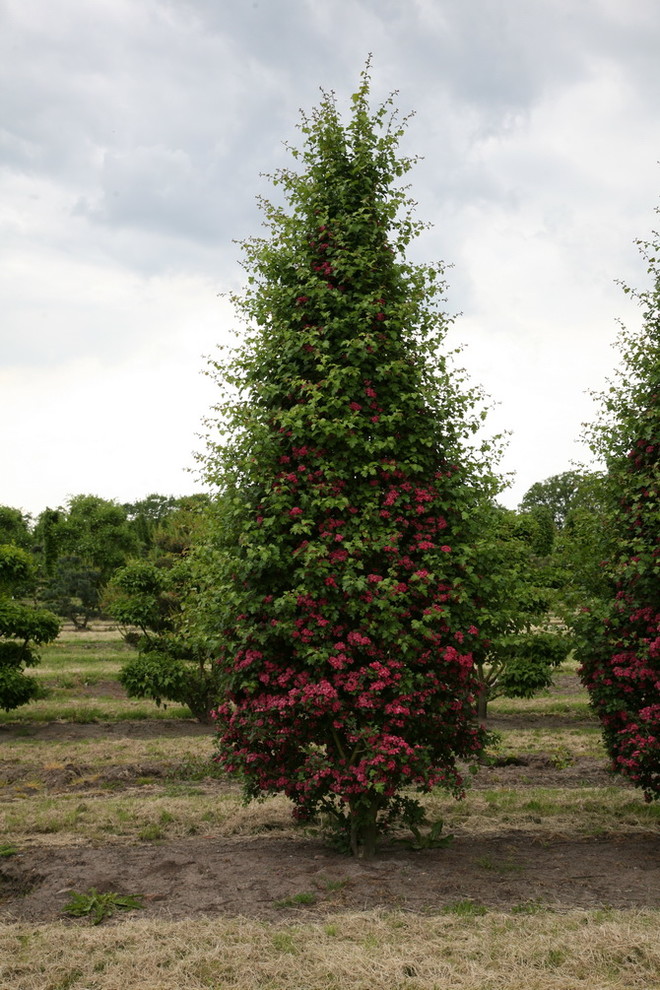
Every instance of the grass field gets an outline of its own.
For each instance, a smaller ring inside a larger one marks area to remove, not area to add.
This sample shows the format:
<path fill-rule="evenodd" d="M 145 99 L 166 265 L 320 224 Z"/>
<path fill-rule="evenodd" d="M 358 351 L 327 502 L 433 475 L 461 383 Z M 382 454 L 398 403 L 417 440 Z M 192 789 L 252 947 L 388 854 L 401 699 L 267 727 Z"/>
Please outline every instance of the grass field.
<path fill-rule="evenodd" d="M 520 897 L 495 910 L 472 898 L 449 900 L 435 910 L 401 910 L 374 895 L 362 910 L 343 906 L 347 874 L 329 875 L 321 894 L 319 884 L 273 903 L 283 908 L 263 919 L 241 912 L 169 917 L 166 905 L 160 914 L 119 911 L 96 927 L 85 917 L 71 920 L 54 904 L 47 920 L 16 920 L 5 910 L 0 931 L 0 990 L 251 990 L 257 988 L 312 990 L 624 990 L 660 988 L 660 889 L 656 903 L 613 908 L 605 901 L 581 909 L 543 897 Z M 249 861 L 249 852 L 277 840 L 297 849 L 317 849 L 318 835 L 292 827 L 288 802 L 280 797 L 247 806 L 212 764 L 212 731 L 190 722 L 186 709 L 127 701 L 115 678 L 128 649 L 117 635 L 107 631 L 65 634 L 43 652 L 43 663 L 35 670 L 49 696 L 0 718 L 1 871 L 34 851 L 43 856 L 105 855 L 108 849 L 158 851 L 196 842 L 225 843 Z M 639 793 L 603 776 L 605 760 L 597 724 L 590 720 L 586 696 L 569 665 L 560 673 L 556 689 L 530 701 L 496 701 L 489 711 L 501 739 L 491 754 L 493 766 L 460 804 L 440 793 L 425 798 L 430 817 L 444 819 L 446 830 L 484 842 L 514 836 L 517 849 L 541 850 L 563 838 L 582 841 L 596 851 L 600 840 L 622 847 L 659 835 L 660 807 L 646 804 Z M 486 888 L 520 882 L 520 859 L 481 853 L 470 865 Z M 140 894 L 139 879 L 121 894 Z M 184 893 L 194 904 L 194 888 Z"/>

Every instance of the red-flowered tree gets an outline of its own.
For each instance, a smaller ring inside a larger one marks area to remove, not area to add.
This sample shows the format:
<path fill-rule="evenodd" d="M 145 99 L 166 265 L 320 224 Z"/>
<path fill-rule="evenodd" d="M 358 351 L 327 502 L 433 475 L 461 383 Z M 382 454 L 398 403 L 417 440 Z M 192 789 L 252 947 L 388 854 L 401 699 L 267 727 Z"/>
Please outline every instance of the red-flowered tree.
<path fill-rule="evenodd" d="M 369 104 L 369 75 L 366 69 L 345 126 L 330 95 L 302 122 L 303 148 L 291 151 L 303 169 L 279 171 L 272 179 L 284 191 L 285 207 L 262 202 L 269 236 L 244 243 L 247 290 L 235 302 L 249 325 L 243 345 L 224 363 L 214 363 L 212 374 L 231 392 L 218 407 L 225 430 L 211 436 L 205 462 L 207 479 L 219 487 L 215 545 L 205 553 L 206 588 L 197 595 L 198 615 L 220 652 L 227 700 L 217 711 L 219 761 L 230 772 L 243 776 L 249 796 L 282 791 L 293 800 L 297 819 L 319 815 L 336 826 L 354 855 L 372 856 L 378 836 L 398 820 L 416 828 L 424 818 L 418 801 L 409 795 L 443 785 L 460 797 L 464 786 L 456 762 L 475 758 L 484 738 L 476 720 L 472 646 L 478 636 L 470 592 L 476 504 L 493 490 L 494 478 L 468 442 L 484 418 L 476 395 L 450 370 L 439 351 L 449 320 L 442 314 L 443 266 L 418 266 L 407 261 L 403 251 L 425 225 L 414 220 L 406 190 L 396 184 L 413 163 L 396 152 L 403 130 L 390 99 L 373 112 Z"/>
<path fill-rule="evenodd" d="M 587 434 L 593 450 L 603 458 L 608 469 L 603 489 L 607 496 L 605 528 L 610 542 L 609 556 L 602 568 L 610 587 L 610 600 L 596 602 L 582 617 L 582 675 L 603 726 L 605 743 L 613 762 L 613 768 L 642 788 L 648 800 L 660 798 L 660 238 L 656 233 L 654 242 L 638 242 L 654 281 L 650 289 L 633 293 L 643 308 L 643 322 L 639 332 L 623 331 L 619 340 L 622 362 L 618 375 L 601 398 L 601 419 Z"/>

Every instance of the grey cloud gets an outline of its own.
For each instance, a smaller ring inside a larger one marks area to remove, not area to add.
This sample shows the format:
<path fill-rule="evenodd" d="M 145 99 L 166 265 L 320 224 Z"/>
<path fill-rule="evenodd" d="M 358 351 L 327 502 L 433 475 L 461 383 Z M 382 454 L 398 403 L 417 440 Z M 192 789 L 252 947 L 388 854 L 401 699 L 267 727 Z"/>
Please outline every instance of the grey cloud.
<path fill-rule="evenodd" d="M 437 217 L 448 221 L 467 203 L 498 202 L 517 209 L 517 179 L 531 169 L 550 171 L 553 182 L 561 172 L 561 161 L 516 161 L 516 176 L 496 175 L 472 152 L 490 137 L 505 140 L 527 126 L 532 112 L 548 90 L 567 89 L 590 73 L 594 58 L 618 60 L 626 74 L 640 73 L 649 92 L 658 81 L 658 60 L 652 62 L 653 4 L 638 0 L 637 15 L 623 18 L 614 0 L 555 0 L 551 3 L 445 2 L 438 0 L 332 0 L 222 0 L 141 0 L 112 7 L 70 1 L 58 10 L 25 0 L 5 9 L 5 58 L 0 60 L 0 84 L 9 97 L 0 143 L 5 169 L 46 176 L 68 191 L 77 237 L 146 272 L 187 265 L 212 271 L 221 255 L 231 257 L 230 241 L 254 233 L 259 221 L 253 195 L 269 190 L 258 174 L 286 161 L 281 141 L 296 138 L 297 106 L 308 108 L 317 101 L 319 85 L 337 90 L 341 100 L 354 88 L 368 49 L 374 50 L 373 76 L 376 95 L 400 88 L 399 105 L 417 109 L 406 147 L 432 156 L 413 177 L 425 187 Z"/>

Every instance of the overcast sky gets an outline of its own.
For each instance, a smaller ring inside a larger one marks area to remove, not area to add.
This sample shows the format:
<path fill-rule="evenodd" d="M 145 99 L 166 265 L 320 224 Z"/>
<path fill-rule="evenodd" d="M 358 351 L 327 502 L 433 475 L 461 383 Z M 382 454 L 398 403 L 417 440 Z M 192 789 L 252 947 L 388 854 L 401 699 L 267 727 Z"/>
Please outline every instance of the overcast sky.
<path fill-rule="evenodd" d="M 512 431 L 504 467 L 518 475 L 504 502 L 514 506 L 532 483 L 570 468 L 584 453 L 577 444 L 581 423 L 595 415 L 587 390 L 600 388 L 616 364 L 617 319 L 637 326 L 640 313 L 614 280 L 645 286 L 647 275 L 633 241 L 657 226 L 660 129 L 660 8 L 654 0 L 82 0 L 0 0 L 0 503 L 35 513 L 82 493 L 131 502 L 152 492 L 181 495 L 201 488 L 191 469 L 203 418 L 216 398 L 216 388 L 203 374 L 205 356 L 235 336 L 237 323 L 221 293 L 241 286 L 240 250 L 234 241 L 261 232 L 255 196 L 269 192 L 261 173 L 288 162 L 283 141 L 298 142 L 298 110 L 318 104 L 320 87 L 334 90 L 342 108 L 356 87 L 368 52 L 373 52 L 373 94 L 378 100 L 396 88 L 401 112 L 414 111 L 403 149 L 424 158 L 410 176 L 419 216 L 435 225 L 415 246 L 414 259 L 452 263 L 448 310 L 460 313 L 451 340 L 466 345 L 462 363 L 498 404 L 491 428 Z"/>

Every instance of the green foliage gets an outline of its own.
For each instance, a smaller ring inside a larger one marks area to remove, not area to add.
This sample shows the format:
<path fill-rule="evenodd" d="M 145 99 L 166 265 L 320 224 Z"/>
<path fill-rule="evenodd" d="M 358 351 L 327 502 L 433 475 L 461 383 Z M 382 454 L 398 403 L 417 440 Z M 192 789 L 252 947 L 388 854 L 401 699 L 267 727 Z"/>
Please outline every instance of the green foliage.
<path fill-rule="evenodd" d="M 549 566 L 552 584 L 557 590 L 555 604 L 565 622 L 572 625 L 576 612 L 586 607 L 598 612 L 612 596 L 614 588 L 612 578 L 606 563 L 612 551 L 612 534 L 609 523 L 607 480 L 601 473 L 584 472 L 563 527 L 556 537 Z"/>
<path fill-rule="evenodd" d="M 410 830 L 414 838 L 404 843 L 406 847 L 416 851 L 439 848 L 444 848 L 452 843 L 454 838 L 453 834 L 442 835 L 445 823 L 441 820 L 431 823 L 424 819 L 418 824 L 414 824 L 410 826 Z M 426 829 L 422 832 L 422 825 Z"/>
<path fill-rule="evenodd" d="M 64 531 L 60 521 L 64 510 L 46 508 L 39 516 L 34 530 L 35 552 L 38 561 L 42 579 L 46 580 L 52 576 L 60 551 Z"/>
<path fill-rule="evenodd" d="M 479 513 L 481 536 L 479 543 L 477 578 L 480 639 L 473 652 L 480 687 L 478 706 L 480 718 L 485 721 L 489 701 L 501 696 L 529 698 L 552 683 L 553 673 L 572 649 L 572 641 L 556 624 L 551 613 L 552 593 L 544 585 L 547 575 L 543 560 L 534 552 L 549 546 L 545 531 L 546 516 L 544 509 L 518 514 L 493 505 L 483 507 Z"/>
<path fill-rule="evenodd" d="M 169 618 L 172 608 L 172 598 L 168 593 L 169 574 L 152 561 L 135 561 L 116 572 L 106 592 L 105 603 L 108 612 L 122 627 L 137 627 L 145 638 L 152 640 L 154 634 L 159 634 L 169 628 Z"/>
<path fill-rule="evenodd" d="M 45 603 L 80 628 L 85 628 L 92 617 L 99 615 L 103 587 L 116 569 L 124 564 L 139 548 L 139 542 L 127 519 L 126 509 L 115 502 L 89 495 L 79 495 L 70 499 L 65 508 L 46 509 L 38 518 L 34 534 L 43 583 L 42 597 Z"/>
<path fill-rule="evenodd" d="M 7 711 L 12 710 L 40 696 L 41 691 L 36 679 L 25 674 L 25 668 L 36 664 L 40 660 L 36 648 L 55 639 L 59 631 L 59 622 L 56 616 L 46 611 L 36 609 L 21 601 L 20 597 L 33 579 L 33 568 L 31 558 L 26 551 L 16 546 L 0 546 L 0 707 Z"/>
<path fill-rule="evenodd" d="M 553 518 L 552 510 L 548 506 L 538 505 L 527 511 L 518 511 L 512 524 L 513 536 L 528 545 L 532 554 L 539 558 L 547 557 L 552 551 L 555 539 L 556 527 Z"/>
<path fill-rule="evenodd" d="M 33 567 L 31 559 L 24 550 L 14 545 L 2 545 L 2 554 L 0 554 L 0 594 L 18 593 L 26 591 L 33 577 Z"/>
<path fill-rule="evenodd" d="M 31 641 L 39 645 L 52 641 L 56 637 L 59 630 L 59 622 L 54 614 L 44 611 L 40 611 L 6 596 L 2 596 L 0 600 L 0 636 L 7 637 L 12 637 L 23 642 Z M 6 549 L 0 547 L 0 552 Z"/>
<path fill-rule="evenodd" d="M 546 508 L 551 514 L 552 520 L 558 529 L 562 528 L 574 504 L 582 483 L 584 476 L 583 472 L 572 470 L 551 477 L 543 481 L 534 483 L 522 498 L 519 509 L 524 512 L 532 511 L 539 508 Z"/>
<path fill-rule="evenodd" d="M 133 562 L 118 570 L 106 589 L 105 607 L 124 629 L 125 639 L 137 647 L 138 654 L 123 665 L 120 680 L 130 697 L 151 698 L 159 706 L 165 701 L 184 703 L 200 721 L 209 721 L 211 711 L 220 700 L 220 673 L 215 662 L 215 656 L 206 643 L 185 627 L 183 609 L 187 598 L 195 593 L 195 581 L 189 558 L 191 543 L 200 538 L 204 524 L 204 501 L 194 499 L 180 500 L 182 504 L 167 515 L 163 523 L 152 534 L 152 559 Z"/>
<path fill-rule="evenodd" d="M 64 527 L 63 545 L 66 553 L 78 556 L 99 571 L 101 583 L 105 583 L 116 569 L 137 551 L 137 541 L 128 523 L 126 510 L 116 502 L 89 495 L 79 495 L 69 499 Z"/>
<path fill-rule="evenodd" d="M 163 641 L 163 650 L 145 649 L 123 666 L 119 679 L 130 697 L 151 698 L 159 707 L 164 701 L 175 702 L 187 705 L 196 719 L 205 722 L 210 720 L 210 713 L 220 700 L 219 678 L 215 669 L 213 659 L 181 642 L 175 643 L 171 636 Z M 181 655 L 173 655 L 177 644 Z"/>
<path fill-rule="evenodd" d="M 442 914 L 454 914 L 463 917 L 476 917 L 485 915 L 488 909 L 483 905 L 477 903 L 469 899 L 460 901 L 454 902 L 443 908 Z"/>
<path fill-rule="evenodd" d="M 73 623 L 76 628 L 83 629 L 87 627 L 90 620 L 101 615 L 101 607 L 100 598 L 103 586 L 102 574 L 100 570 L 88 564 L 80 557 L 67 555 L 61 557 L 56 561 L 53 574 L 42 593 L 43 600 L 59 615 Z"/>
<path fill-rule="evenodd" d="M 27 550 L 31 549 L 32 541 L 29 526 L 29 516 L 27 516 L 18 509 L 6 506 L 0 506 L 0 545 L 12 544 Z"/>
<path fill-rule="evenodd" d="M 274 906 L 279 908 L 294 907 L 315 904 L 317 899 L 315 894 L 310 892 L 300 892 L 300 893 L 292 895 L 274 902 Z"/>
<path fill-rule="evenodd" d="M 146 554 L 151 550 L 155 531 L 162 525 L 165 520 L 177 507 L 179 500 L 173 496 L 165 496 L 153 493 L 146 497 L 133 503 L 125 503 L 122 507 L 125 511 L 132 530 L 140 545 L 141 553 Z"/>
<path fill-rule="evenodd" d="M 112 917 L 117 910 L 126 911 L 140 909 L 144 907 L 142 895 L 126 895 L 110 892 L 100 893 L 93 887 L 84 893 L 73 892 L 62 910 L 71 917 L 88 917 L 93 925 L 98 925 L 107 918 Z"/>
<path fill-rule="evenodd" d="M 642 325 L 636 332 L 622 330 L 619 339 L 621 366 L 605 392 L 599 396 L 601 415 L 586 433 L 592 449 L 604 461 L 607 471 L 601 487 L 601 514 L 606 552 L 604 564 L 604 594 L 580 616 L 582 675 L 603 727 L 605 744 L 612 758 L 614 768 L 644 789 L 647 799 L 660 799 L 660 235 L 652 242 L 638 242 L 653 280 L 650 289 L 632 292 L 642 307 Z"/>
<path fill-rule="evenodd" d="M 301 172 L 284 169 L 271 178 L 283 190 L 286 208 L 262 202 L 268 236 L 244 244 L 247 290 L 233 301 L 249 326 L 242 346 L 224 362 L 212 362 L 211 373 L 225 390 L 205 460 L 206 478 L 223 496 L 211 516 L 211 540 L 196 556 L 201 586 L 188 620 L 220 651 L 220 667 L 228 701 L 218 708 L 219 758 L 228 771 L 244 778 L 248 795 L 283 791 L 293 799 L 300 820 L 319 813 L 334 819 L 355 855 L 372 855 L 378 834 L 413 815 L 417 802 L 398 793 L 403 787 L 425 791 L 438 783 L 461 795 L 462 783 L 455 761 L 474 757 L 483 739 L 475 720 L 471 652 L 478 636 L 471 590 L 477 536 L 475 507 L 498 487 L 480 449 L 470 443 L 482 424 L 480 398 L 440 351 L 449 321 L 441 310 L 445 285 L 442 265 L 414 265 L 404 257 L 408 244 L 426 226 L 414 219 L 406 190 L 397 183 L 414 164 L 396 150 L 403 131 L 389 100 L 372 112 L 366 71 L 345 126 L 330 95 L 302 122 L 303 148 L 291 150 Z"/>

